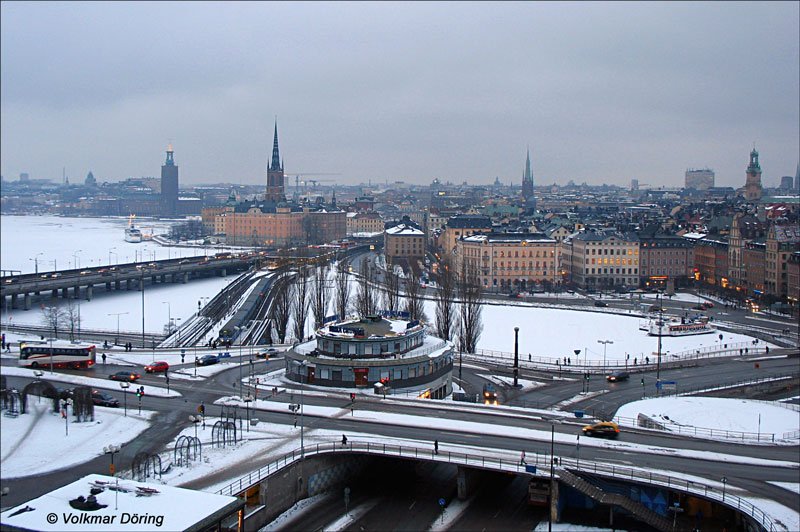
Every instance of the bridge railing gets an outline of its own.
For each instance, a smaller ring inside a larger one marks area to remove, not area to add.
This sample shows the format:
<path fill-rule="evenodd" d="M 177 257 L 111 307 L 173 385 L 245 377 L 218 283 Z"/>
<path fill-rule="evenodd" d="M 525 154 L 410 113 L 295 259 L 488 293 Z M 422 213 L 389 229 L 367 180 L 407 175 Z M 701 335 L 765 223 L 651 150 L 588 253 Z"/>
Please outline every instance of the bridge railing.
<path fill-rule="evenodd" d="M 749 516 L 768 532 L 776 532 L 780 530 L 769 515 L 746 499 L 730 493 L 724 483 L 722 488 L 684 478 L 654 473 L 650 471 L 584 460 L 556 457 L 546 453 L 526 452 L 523 460 L 514 453 L 500 451 L 493 454 L 474 454 L 440 450 L 431 445 L 425 447 L 356 441 L 348 440 L 346 445 L 334 442 L 321 443 L 294 450 L 281 456 L 258 469 L 224 486 L 215 492 L 222 495 L 238 496 L 264 479 L 307 456 L 337 453 L 364 453 L 410 459 L 420 459 L 522 474 L 547 475 L 552 466 L 555 477 L 559 468 L 609 476 L 616 479 L 655 485 L 682 491 L 716 501 Z"/>

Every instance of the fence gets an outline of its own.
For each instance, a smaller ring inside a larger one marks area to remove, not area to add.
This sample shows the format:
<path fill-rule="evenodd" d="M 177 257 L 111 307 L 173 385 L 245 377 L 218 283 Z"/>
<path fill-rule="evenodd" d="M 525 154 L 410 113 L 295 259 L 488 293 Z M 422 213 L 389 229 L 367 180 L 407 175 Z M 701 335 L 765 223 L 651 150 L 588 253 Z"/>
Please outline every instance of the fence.
<path fill-rule="evenodd" d="M 631 359 L 613 359 L 599 360 L 581 360 L 580 356 L 575 356 L 575 363 L 572 362 L 573 354 L 566 357 L 549 357 L 519 354 L 519 362 L 521 367 L 544 370 L 584 373 L 602 373 L 606 371 L 622 369 L 629 370 L 641 369 L 652 370 L 658 365 L 658 360 L 657 352 L 634 356 L 635 364 L 631 363 Z M 764 354 L 767 349 L 751 342 L 723 343 L 718 345 L 709 346 L 672 353 L 664 351 L 661 355 L 661 367 L 663 368 L 703 359 L 734 356 L 742 354 Z M 462 354 L 466 357 L 484 362 L 488 361 L 507 366 L 514 358 L 514 354 L 509 352 L 479 349 L 475 354 Z M 570 362 L 565 362 L 565 358 Z"/>
<path fill-rule="evenodd" d="M 673 422 L 657 420 L 657 424 L 664 427 L 664 431 L 704 438 L 710 438 L 717 439 L 721 438 L 743 442 L 774 443 L 776 439 L 776 434 L 772 433 L 751 432 L 747 432 L 708 428 L 677 424 Z M 637 419 L 620 416 L 616 416 L 611 420 L 621 425 L 631 427 L 638 427 L 640 425 Z M 777 437 L 777 439 L 784 439 L 785 435 Z"/>
<path fill-rule="evenodd" d="M 553 466 L 555 474 L 561 468 L 612 477 L 616 479 L 649 484 L 682 491 L 716 501 L 747 515 L 769 532 L 775 532 L 779 530 L 769 515 L 743 498 L 726 493 L 725 484 L 721 491 L 716 487 L 686 479 L 639 470 L 630 467 L 609 465 L 585 460 L 556 457 L 541 453 L 526 453 L 526 464 L 521 463 L 515 452 L 496 456 L 453 452 L 442 450 L 438 453 L 431 447 L 418 447 L 354 441 L 349 440 L 346 446 L 335 443 L 322 443 L 295 450 L 228 484 L 215 492 L 222 495 L 236 496 L 275 473 L 308 456 L 338 453 L 361 453 L 410 459 L 419 459 L 521 474 L 530 474 L 525 467 L 532 465 L 544 467 L 543 473 Z"/>

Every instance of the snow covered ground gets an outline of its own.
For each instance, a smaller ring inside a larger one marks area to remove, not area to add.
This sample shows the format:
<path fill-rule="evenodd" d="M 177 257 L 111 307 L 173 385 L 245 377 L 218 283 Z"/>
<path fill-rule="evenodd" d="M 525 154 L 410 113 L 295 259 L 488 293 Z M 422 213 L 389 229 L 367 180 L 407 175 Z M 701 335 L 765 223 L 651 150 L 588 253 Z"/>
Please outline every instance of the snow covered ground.
<path fill-rule="evenodd" d="M 662 424 L 669 430 L 681 430 L 690 431 L 695 428 L 707 428 L 710 432 L 700 431 L 697 435 L 704 437 L 725 438 L 724 432 L 732 430 L 734 439 L 738 433 L 747 433 L 765 435 L 774 434 L 777 440 L 786 434 L 800 432 L 800 411 L 792 405 L 739 399 L 704 397 L 677 397 L 673 396 L 636 401 L 622 406 L 616 413 L 616 417 L 626 418 L 625 425 L 636 420 L 641 413 Z M 793 445 L 797 445 L 800 441 L 796 438 L 781 443 Z"/>
<path fill-rule="evenodd" d="M 2 476 L 6 479 L 48 473 L 58 469 L 66 469 L 103 455 L 103 446 L 114 445 L 119 446 L 132 440 L 149 426 L 148 420 L 154 412 L 143 411 L 140 416 L 134 408 L 129 408 L 126 418 L 121 408 L 111 408 L 95 406 L 95 422 L 75 423 L 70 409 L 68 423 L 57 413 L 52 413 L 52 403 L 48 400 L 29 396 L 30 413 L 13 418 L 4 416 L 0 433 L 0 460 L 2 464 Z M 58 457 L 57 462 L 51 457 Z"/>

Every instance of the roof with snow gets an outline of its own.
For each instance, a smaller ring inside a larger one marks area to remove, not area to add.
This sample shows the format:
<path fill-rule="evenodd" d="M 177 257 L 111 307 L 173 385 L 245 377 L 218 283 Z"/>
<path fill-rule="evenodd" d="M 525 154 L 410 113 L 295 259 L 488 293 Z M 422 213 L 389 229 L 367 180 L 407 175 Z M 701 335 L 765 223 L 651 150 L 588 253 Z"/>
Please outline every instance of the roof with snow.
<path fill-rule="evenodd" d="M 3 512 L 0 516 L 3 530 L 71 531 L 100 531 L 115 530 L 148 531 L 175 530 L 204 530 L 226 520 L 244 506 L 245 502 L 235 497 L 221 495 L 158 484 L 151 484 L 96 474 L 91 474 L 39 497 Z M 89 498 L 91 490 L 97 491 L 95 510 L 76 508 L 78 497 Z"/>
<path fill-rule="evenodd" d="M 391 235 L 398 236 L 424 236 L 424 232 L 417 228 L 403 224 L 399 224 L 385 230 L 386 233 Z"/>

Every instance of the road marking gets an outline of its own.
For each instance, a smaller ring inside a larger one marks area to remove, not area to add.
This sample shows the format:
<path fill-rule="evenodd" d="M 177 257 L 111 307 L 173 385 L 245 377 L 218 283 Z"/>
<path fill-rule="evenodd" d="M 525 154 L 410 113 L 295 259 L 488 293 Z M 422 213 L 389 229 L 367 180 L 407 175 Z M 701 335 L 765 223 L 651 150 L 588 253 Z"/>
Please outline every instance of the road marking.
<path fill-rule="evenodd" d="M 416 502 L 416 499 L 409 507 L 408 509 L 410 510 L 415 506 Z"/>

